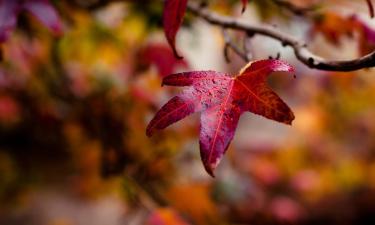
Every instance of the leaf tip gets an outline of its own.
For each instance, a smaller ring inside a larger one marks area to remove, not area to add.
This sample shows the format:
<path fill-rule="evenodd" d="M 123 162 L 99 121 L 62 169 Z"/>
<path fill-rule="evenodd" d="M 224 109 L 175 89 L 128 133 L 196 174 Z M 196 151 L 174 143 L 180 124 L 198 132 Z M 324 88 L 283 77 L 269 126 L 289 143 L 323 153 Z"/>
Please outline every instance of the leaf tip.
<path fill-rule="evenodd" d="M 215 168 L 211 166 L 213 165 L 205 165 L 205 169 L 208 174 L 213 178 L 215 178 L 214 170 Z"/>
<path fill-rule="evenodd" d="M 215 176 L 214 172 L 218 165 L 220 161 L 220 158 L 218 158 L 214 161 L 212 161 L 204 162 L 204 167 L 207 173 L 213 178 L 215 178 Z"/>
<path fill-rule="evenodd" d="M 246 10 L 248 2 L 248 0 L 242 0 L 242 9 L 241 13 L 243 14 Z"/>
<path fill-rule="evenodd" d="M 286 124 L 292 126 L 292 124 L 295 118 L 295 114 L 294 116 L 293 112 L 291 112 L 289 117 L 288 120 L 285 121 Z"/>
<path fill-rule="evenodd" d="M 162 81 L 161 86 L 161 87 L 165 87 L 163 86 L 168 85 L 167 79 L 170 75 L 166 76 L 165 76 Z"/>
<path fill-rule="evenodd" d="M 175 58 L 179 60 L 183 60 L 184 58 L 185 57 L 180 56 L 177 51 L 175 46 L 172 46 L 173 51 Z"/>
<path fill-rule="evenodd" d="M 150 125 L 146 128 L 146 136 L 150 138 L 153 134 L 154 133 L 154 129 L 151 128 Z"/>
<path fill-rule="evenodd" d="M 183 22 L 183 20 L 185 13 L 187 4 L 187 0 L 166 0 L 165 3 L 163 13 L 163 22 L 164 32 L 166 37 L 169 44 L 172 48 L 175 56 L 178 60 L 184 58 L 182 57 L 177 53 L 175 39 L 178 31 Z"/>

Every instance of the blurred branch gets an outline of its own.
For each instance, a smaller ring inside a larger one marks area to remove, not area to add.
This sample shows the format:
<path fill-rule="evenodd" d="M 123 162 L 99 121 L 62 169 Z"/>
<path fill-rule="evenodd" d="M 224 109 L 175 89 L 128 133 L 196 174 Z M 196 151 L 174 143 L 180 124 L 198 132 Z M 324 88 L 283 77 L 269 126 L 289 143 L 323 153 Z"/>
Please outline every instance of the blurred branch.
<path fill-rule="evenodd" d="M 253 34 L 258 34 L 272 38 L 281 42 L 283 46 L 289 46 L 293 48 L 296 57 L 299 60 L 310 68 L 329 71 L 353 71 L 365 68 L 375 67 L 375 51 L 367 55 L 353 60 L 331 61 L 314 54 L 308 49 L 306 43 L 297 39 L 293 36 L 282 32 L 271 26 L 249 24 L 231 17 L 220 15 L 205 8 L 199 7 L 201 6 L 193 2 L 188 2 L 188 9 L 194 14 L 212 24 L 224 28 L 228 28 Z"/>
<path fill-rule="evenodd" d="M 245 50 L 248 61 L 250 61 L 253 57 L 251 46 L 250 43 L 249 45 L 250 39 L 251 37 L 248 35 L 246 35 L 243 40 L 244 50 Z"/>
<path fill-rule="evenodd" d="M 256 34 L 266 36 L 272 38 L 281 42 L 283 46 L 289 46 L 293 48 L 296 58 L 309 67 L 315 69 L 330 71 L 353 71 L 365 68 L 375 67 L 375 51 L 356 59 L 350 60 L 327 60 L 313 53 L 307 48 L 307 44 L 291 35 L 282 32 L 271 26 L 249 24 L 231 17 L 220 15 L 211 11 L 205 7 L 202 7 L 202 4 L 198 4 L 193 2 L 188 2 L 188 9 L 194 14 L 210 23 L 221 27 L 225 29 L 230 28 L 236 30 L 245 32 L 249 34 Z M 298 15 L 303 15 L 307 12 L 312 10 L 314 8 L 300 8 L 284 0 L 272 0 L 277 4 L 288 9 L 289 10 Z M 125 0 L 94 0 L 88 5 L 85 6 L 89 8 L 96 8 L 115 1 L 127 1 Z M 248 60 L 247 54 L 242 52 L 239 48 L 232 43 L 232 41 L 225 40 L 226 44 L 226 48 L 230 47 L 237 54 L 242 58 Z"/>
<path fill-rule="evenodd" d="M 98 9 L 106 6 L 111 3 L 116 2 L 122 2 L 125 0 L 74 0 L 73 3 L 77 6 L 87 9 L 92 10 Z"/>

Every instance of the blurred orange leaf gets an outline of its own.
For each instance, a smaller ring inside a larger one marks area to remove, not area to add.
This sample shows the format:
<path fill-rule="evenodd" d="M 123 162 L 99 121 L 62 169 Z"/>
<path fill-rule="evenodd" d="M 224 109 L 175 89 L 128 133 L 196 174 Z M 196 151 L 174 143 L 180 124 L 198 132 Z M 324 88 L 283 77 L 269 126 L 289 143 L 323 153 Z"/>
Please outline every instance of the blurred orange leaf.
<path fill-rule="evenodd" d="M 177 213 L 175 210 L 168 208 L 161 208 L 156 210 L 149 216 L 147 225 L 188 225 L 188 223 L 183 220 Z"/>

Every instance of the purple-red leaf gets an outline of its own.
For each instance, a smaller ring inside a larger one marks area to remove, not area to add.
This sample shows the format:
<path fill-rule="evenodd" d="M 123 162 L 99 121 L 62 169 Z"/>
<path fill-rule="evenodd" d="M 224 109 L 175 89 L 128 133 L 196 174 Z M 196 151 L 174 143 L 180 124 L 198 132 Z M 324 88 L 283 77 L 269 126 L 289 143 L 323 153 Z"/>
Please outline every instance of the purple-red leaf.
<path fill-rule="evenodd" d="M 19 9 L 19 4 L 18 0 L 11 1 L 7 0 L 0 0 L 0 42 L 4 42 L 9 36 L 11 31 L 13 30 L 16 25 L 17 21 L 17 17 Z"/>
<path fill-rule="evenodd" d="M 194 112 L 195 112 L 195 106 L 193 101 L 189 99 L 185 99 L 184 96 L 176 96 L 170 100 L 159 110 L 155 116 L 156 119 L 152 120 L 149 124 L 146 132 L 147 136 L 152 136 L 152 135 L 156 129 L 157 130 L 163 129 L 171 124 L 176 122 L 180 120 Z"/>
<path fill-rule="evenodd" d="M 37 19 L 53 32 L 58 35 L 62 33 L 62 28 L 60 19 L 56 11 L 53 7 L 48 0 L 30 0 L 26 1 L 16 0 L 0 0 L 0 42 L 4 42 L 8 38 L 10 33 L 15 27 L 17 23 L 17 18 L 20 12 L 23 10 L 27 11 L 34 15 Z"/>
<path fill-rule="evenodd" d="M 294 70 L 292 66 L 280 60 L 259 60 L 251 63 L 240 72 L 238 76 L 232 77 L 227 74 L 211 71 L 197 71 L 175 74 L 165 77 L 163 81 L 163 85 L 181 86 L 190 86 L 179 95 L 173 98 L 160 109 L 148 125 L 146 133 L 149 137 L 157 130 L 163 129 L 172 124 L 195 112 L 201 112 L 200 129 L 200 151 L 202 160 L 205 168 L 208 173 L 213 176 L 213 171 L 217 166 L 233 138 L 240 117 L 243 112 L 248 111 L 282 123 L 290 124 L 294 118 L 293 111 L 267 86 L 266 79 L 271 72 L 280 71 L 292 72 Z"/>
<path fill-rule="evenodd" d="M 46 0 L 31 0 L 29 1 L 25 1 L 24 5 L 23 3 L 23 8 L 31 13 L 42 23 L 53 32 L 58 35 L 62 33 L 62 27 L 60 19 L 56 11 L 52 5 Z"/>
<path fill-rule="evenodd" d="M 171 46 L 176 57 L 181 59 L 182 58 L 177 52 L 175 41 L 176 37 L 176 35 L 183 21 L 184 16 L 186 11 L 187 3 L 188 0 L 166 0 L 165 2 L 163 14 L 163 24 L 165 35 L 170 46 Z"/>

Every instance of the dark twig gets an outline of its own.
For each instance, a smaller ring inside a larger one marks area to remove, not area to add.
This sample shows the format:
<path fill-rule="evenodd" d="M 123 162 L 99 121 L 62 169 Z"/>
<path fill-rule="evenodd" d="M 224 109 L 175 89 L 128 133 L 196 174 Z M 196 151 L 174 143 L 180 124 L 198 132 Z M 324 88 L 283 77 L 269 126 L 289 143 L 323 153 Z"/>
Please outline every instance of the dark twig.
<path fill-rule="evenodd" d="M 226 62 L 228 63 L 232 62 L 231 61 L 229 54 L 229 50 L 230 46 L 226 43 L 225 43 L 223 51 L 224 57 Z"/>
<path fill-rule="evenodd" d="M 250 61 L 249 60 L 246 53 L 242 51 L 241 50 L 232 40 L 229 34 L 226 29 L 223 29 L 223 35 L 225 43 L 224 51 L 224 55 L 226 59 L 227 62 L 230 62 L 229 54 L 228 53 L 228 49 L 230 48 L 239 56 L 246 62 Z"/>
<path fill-rule="evenodd" d="M 313 11 L 316 7 L 299 7 L 293 4 L 286 0 L 273 0 L 274 3 L 280 7 L 281 7 L 291 12 L 296 15 L 301 16 L 303 16 Z"/>
<path fill-rule="evenodd" d="M 278 51 L 275 57 L 271 56 L 269 56 L 269 59 L 277 59 L 277 60 L 281 58 L 281 53 L 279 52 Z"/>
<path fill-rule="evenodd" d="M 281 42 L 283 46 L 288 46 L 292 47 L 297 58 L 308 67 L 321 70 L 332 71 L 353 71 L 365 68 L 375 67 L 375 51 L 367 55 L 353 60 L 331 61 L 316 55 L 309 50 L 304 42 L 295 38 L 294 36 L 284 33 L 271 26 L 259 25 L 255 25 L 244 22 L 231 17 L 220 15 L 205 8 L 202 8 L 194 2 L 188 2 L 188 9 L 194 14 L 212 24 L 225 28 L 229 28 L 240 31 L 266 36 L 272 38 Z"/>
<path fill-rule="evenodd" d="M 251 37 L 248 35 L 246 35 L 243 40 L 243 45 L 246 56 L 248 61 L 250 61 L 253 57 L 252 51 L 251 47 L 249 43 Z"/>
<path fill-rule="evenodd" d="M 369 12 L 371 18 L 374 18 L 375 14 L 374 16 L 374 8 L 371 0 L 366 0 L 368 6 Z"/>

